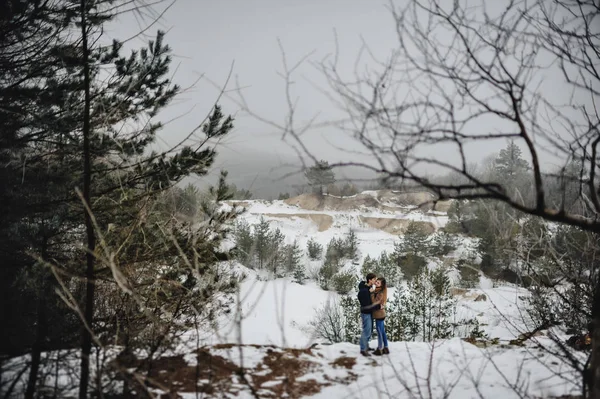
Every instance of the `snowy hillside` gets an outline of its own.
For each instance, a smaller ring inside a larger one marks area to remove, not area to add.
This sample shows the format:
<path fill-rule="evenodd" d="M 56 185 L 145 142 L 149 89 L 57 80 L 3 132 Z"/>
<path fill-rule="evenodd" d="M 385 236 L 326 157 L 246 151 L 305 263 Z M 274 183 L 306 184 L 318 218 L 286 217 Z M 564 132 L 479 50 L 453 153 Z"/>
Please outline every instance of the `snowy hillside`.
<path fill-rule="evenodd" d="M 266 274 L 235 263 L 231 267 L 245 275 L 231 313 L 221 315 L 215 331 L 189 331 L 172 355 L 154 360 L 151 373 L 157 394 L 176 391 L 179 397 L 292 398 L 375 398 L 521 398 L 525 397 L 546 398 L 578 393 L 580 377 L 560 360 L 541 349 L 555 346 L 543 331 L 523 341 L 521 334 L 532 330 L 525 312 L 528 291 L 512 286 L 495 286 L 481 275 L 479 288 L 453 290 L 456 301 L 455 320 L 476 319 L 487 339 L 467 341 L 458 337 L 430 342 L 390 342 L 390 356 L 362 358 L 357 345 L 349 343 L 330 344 L 314 336 L 308 326 L 325 304 L 337 302 L 339 294 L 322 290 L 314 281 L 298 284 L 287 278 L 273 279 Z M 412 201 L 400 201 L 390 193 L 366 192 L 349 199 L 331 198 L 321 203 L 310 203 L 310 198 L 297 198 L 285 201 L 242 201 L 228 204 L 245 207 L 242 218 L 253 226 L 263 218 L 274 228 L 279 228 L 288 243 L 297 242 L 303 249 L 311 238 L 325 247 L 332 238 L 345 236 L 351 228 L 358 238 L 359 260 L 346 265 L 358 272 L 365 256 L 378 257 L 382 251 L 391 252 L 409 221 L 416 221 L 428 226 L 433 233 L 449 220 L 444 212 L 420 208 Z M 474 242 L 464 238 L 450 257 L 460 257 L 473 252 Z M 59 379 L 64 383 L 70 377 L 66 374 Z M 26 356 L 13 362 L 28 362 Z M 390 298 L 396 289 L 390 287 Z M 304 262 L 311 264 L 304 253 Z M 461 336 L 466 337 L 469 331 L 463 331 Z M 429 267 L 438 267 L 434 261 Z"/>
<path fill-rule="evenodd" d="M 401 198 L 400 194 L 395 195 L 390 191 L 367 191 L 352 197 L 339 197 L 327 196 L 321 201 L 316 200 L 316 196 L 307 194 L 284 201 L 265 201 L 261 200 L 231 201 L 229 204 L 244 208 L 245 212 L 240 216 L 251 225 L 258 223 L 261 218 L 267 219 L 273 228 L 279 228 L 289 242 L 296 240 L 303 249 L 311 237 L 325 247 L 333 237 L 343 237 L 351 229 L 355 232 L 359 241 L 359 248 L 361 256 L 360 263 L 365 256 L 377 257 L 383 251 L 391 251 L 400 234 L 404 231 L 410 222 L 415 222 L 432 232 L 445 225 L 448 220 L 447 213 L 428 209 L 432 206 L 418 207 L 430 199 L 420 193 L 410 198 Z"/>
<path fill-rule="evenodd" d="M 527 290 L 512 286 L 493 286 L 491 281 L 481 275 L 479 288 L 468 290 L 456 290 L 456 319 L 477 319 L 492 344 L 473 344 L 457 338 L 430 343 L 414 342 L 392 342 L 390 356 L 365 358 L 358 355 L 358 346 L 347 343 L 328 345 L 312 336 L 306 327 L 324 305 L 337 300 L 338 294 L 320 289 L 313 281 L 302 285 L 283 279 L 265 281 L 265 277 L 251 270 L 245 270 L 248 277 L 241 285 L 239 307 L 242 317 L 223 319 L 219 333 L 207 340 L 207 344 L 214 345 L 211 354 L 248 368 L 248 381 L 234 383 L 237 397 L 252 397 L 252 391 L 244 385 L 257 383 L 265 397 L 391 397 L 469 398 L 556 397 L 577 392 L 579 380 L 576 372 L 565 370 L 564 363 L 540 350 L 555 345 L 542 333 L 516 346 L 513 341 L 532 328 L 524 311 L 528 294 Z M 325 246 L 332 238 L 344 236 L 350 228 L 357 234 L 361 259 L 353 264 L 358 268 L 365 256 L 377 257 L 382 251 L 392 251 L 407 220 L 431 224 L 434 230 L 445 225 L 448 219 L 444 212 L 420 209 L 413 204 L 382 203 L 378 201 L 347 208 L 343 200 L 324 204 L 308 204 L 297 199 L 284 201 L 247 201 L 235 203 L 245 207 L 243 218 L 251 224 L 257 224 L 262 217 L 285 234 L 287 242 L 297 241 L 303 249 L 310 238 Z M 473 242 L 465 239 L 452 256 L 459 256 L 473 250 Z M 358 196 L 370 196 L 378 200 L 379 192 L 366 192 Z M 272 376 L 262 382 L 265 374 Z M 289 367 L 297 371 L 279 369 Z"/>

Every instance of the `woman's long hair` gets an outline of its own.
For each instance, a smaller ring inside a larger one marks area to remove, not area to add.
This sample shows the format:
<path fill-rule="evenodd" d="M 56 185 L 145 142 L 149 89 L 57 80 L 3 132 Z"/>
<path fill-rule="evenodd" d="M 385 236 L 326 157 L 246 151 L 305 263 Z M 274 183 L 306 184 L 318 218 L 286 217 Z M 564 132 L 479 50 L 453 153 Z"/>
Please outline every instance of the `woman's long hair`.
<path fill-rule="evenodd" d="M 386 279 L 384 278 L 378 278 L 378 279 L 381 283 L 381 287 L 379 287 L 383 290 L 387 290 L 387 286 Z"/>
<path fill-rule="evenodd" d="M 381 286 L 379 287 L 378 288 L 378 292 L 382 293 L 384 298 L 387 300 L 387 286 L 386 279 L 384 278 L 379 278 L 377 279 L 381 282 Z"/>

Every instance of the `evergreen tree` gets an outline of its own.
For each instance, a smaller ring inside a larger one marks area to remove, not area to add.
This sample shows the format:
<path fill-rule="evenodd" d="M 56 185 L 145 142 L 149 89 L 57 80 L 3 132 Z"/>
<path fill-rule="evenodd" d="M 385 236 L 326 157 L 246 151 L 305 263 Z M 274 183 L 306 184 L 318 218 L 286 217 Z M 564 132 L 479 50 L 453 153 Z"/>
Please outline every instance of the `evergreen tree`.
<path fill-rule="evenodd" d="M 300 284 L 304 284 L 307 278 L 305 269 L 304 264 L 300 262 L 296 267 L 293 272 L 293 282 Z"/>
<path fill-rule="evenodd" d="M 386 278 L 387 285 L 390 287 L 396 287 L 400 285 L 402 277 L 402 270 L 397 266 L 397 262 L 392 258 L 394 256 L 388 255 L 386 251 L 383 251 L 380 256 L 378 260 L 378 268 L 379 272 L 382 277 Z"/>
<path fill-rule="evenodd" d="M 527 161 L 522 158 L 522 151 L 513 141 L 509 141 L 507 147 L 501 150 L 498 156 L 495 160 L 495 170 L 498 175 L 508 180 L 512 180 L 525 174 L 529 167 Z"/>
<path fill-rule="evenodd" d="M 521 149 L 511 140 L 506 148 L 502 149 L 496 158 L 494 164 L 494 177 L 499 182 L 507 189 L 507 194 L 526 204 L 531 204 L 534 200 L 534 196 L 531 179 L 528 175 L 529 166 L 526 160 L 523 159 Z"/>
<path fill-rule="evenodd" d="M 441 269 L 430 271 L 425 269 L 407 284 L 406 289 L 398 289 L 387 306 L 388 318 L 388 333 L 392 340 L 397 339 L 412 341 L 417 340 L 429 341 L 450 337 L 452 333 L 452 316 L 457 303 L 450 294 L 450 282 L 445 271 Z"/>
<path fill-rule="evenodd" d="M 318 282 L 321 289 L 326 290 L 330 290 L 334 289 L 334 276 L 339 272 L 340 268 L 339 264 L 331 262 L 325 262 L 319 270 L 318 275 Z"/>
<path fill-rule="evenodd" d="M 390 299 L 389 297 L 386 306 L 386 331 L 389 341 L 406 341 L 410 340 L 408 337 L 414 338 L 419 333 L 415 323 L 411 329 L 409 313 L 405 311 L 406 297 L 405 288 L 399 285 Z"/>
<path fill-rule="evenodd" d="M 411 254 L 426 256 L 428 254 L 429 244 L 429 235 L 418 222 L 410 222 L 406 229 L 404 233 L 401 247 L 404 252 Z"/>
<path fill-rule="evenodd" d="M 429 251 L 430 255 L 435 256 L 441 257 L 447 255 L 456 249 L 456 245 L 455 238 L 451 235 L 444 231 L 438 231 L 434 236 L 430 246 Z"/>
<path fill-rule="evenodd" d="M 302 264 L 302 252 L 296 240 L 291 244 L 285 246 L 285 257 L 284 262 L 286 273 L 289 275 L 293 275 L 296 280 L 298 280 L 296 276 L 300 278 L 303 281 L 305 278 L 304 273 L 304 268 Z M 298 282 L 301 283 L 301 281 Z"/>
<path fill-rule="evenodd" d="M 364 258 L 362 267 L 361 268 L 361 275 L 365 275 L 372 272 L 373 273 L 380 277 L 385 277 L 388 287 L 395 287 L 399 285 L 401 280 L 402 274 L 401 270 L 392 256 L 388 255 L 384 250 L 377 259 L 373 259 L 368 255 Z"/>
<path fill-rule="evenodd" d="M 312 238 L 307 242 L 307 247 L 309 259 L 314 261 L 322 259 L 321 258 L 323 250 L 323 246 L 317 242 Z"/>
<path fill-rule="evenodd" d="M 340 305 L 342 310 L 343 320 L 343 341 L 355 344 L 357 344 L 361 333 L 360 316 L 360 312 L 356 299 L 353 295 L 343 295 L 340 299 Z"/>
<path fill-rule="evenodd" d="M 262 269 L 266 266 L 270 252 L 272 248 L 270 240 L 271 237 L 269 223 L 262 216 L 258 224 L 254 226 L 254 249 L 256 260 L 255 266 L 259 269 Z"/>
<path fill-rule="evenodd" d="M 269 241 L 267 258 L 270 269 L 277 278 L 284 277 L 287 271 L 285 267 L 285 257 L 286 253 L 284 243 L 285 237 L 278 228 L 269 233 Z"/>
<path fill-rule="evenodd" d="M 344 241 L 334 237 L 330 241 L 326 249 L 325 256 L 324 265 L 329 265 L 333 267 L 337 271 L 341 266 L 342 261 L 345 255 L 345 248 Z"/>
<path fill-rule="evenodd" d="M 230 185 L 230 189 L 231 195 L 233 200 L 249 200 L 253 198 L 253 195 L 251 191 L 247 189 L 239 189 L 233 184 Z"/>
<path fill-rule="evenodd" d="M 335 183 L 335 176 L 332 168 L 327 161 L 322 160 L 316 162 L 313 166 L 307 169 L 304 174 L 309 184 L 313 189 L 316 193 L 323 194 L 323 188 L 331 184 Z"/>
<path fill-rule="evenodd" d="M 354 230 L 350 229 L 342 245 L 343 249 L 342 248 L 343 257 L 353 261 L 357 261 L 359 256 L 358 245 L 358 241 Z"/>
<path fill-rule="evenodd" d="M 8 13 L 0 12 L 1 47 L 0 118 L 2 129 L 0 156 L 3 165 L 10 165 L 0 175 L 2 217 L 1 238 L 11 236 L 10 231 L 27 229 L 38 230 L 39 245 L 6 246 L 5 259 L 17 260 L 3 276 L 8 288 L 19 282 L 17 276 L 30 276 L 35 269 L 50 277 L 49 267 L 59 269 L 58 276 L 72 276 L 85 282 L 84 297 L 75 301 L 82 306 L 86 326 L 81 328 L 82 348 L 79 397 L 87 397 L 92 336 L 97 327 L 96 316 L 102 309 L 95 307 L 104 298 L 96 295 L 96 289 L 106 289 L 102 282 L 109 278 L 115 287 L 125 292 L 145 286 L 134 284 L 133 277 L 167 254 L 173 259 L 176 248 L 146 242 L 131 230 L 149 232 L 140 228 L 140 220 L 154 220 L 148 212 L 157 195 L 192 173 L 204 175 L 213 163 L 216 152 L 203 146 L 179 147 L 163 153 L 148 151 L 162 125 L 153 119 L 177 94 L 178 88 L 169 81 L 170 50 L 164 43 L 161 31 L 148 46 L 125 56 L 121 54 L 122 44 L 116 41 L 106 47 L 104 24 L 128 7 L 127 2 L 84 0 L 80 2 L 12 2 Z M 35 284 L 39 289 L 38 321 L 28 320 L 29 326 L 20 331 L 31 331 L 34 324 L 40 325 L 38 342 L 47 342 L 52 326 L 68 328 L 70 323 L 63 323 L 59 312 L 44 308 L 55 301 L 46 300 L 56 290 L 47 284 Z M 232 119 L 224 117 L 216 106 L 201 130 L 207 141 L 225 135 L 232 127 Z M 217 250 L 209 242 L 218 243 L 213 234 L 195 234 L 193 245 L 205 256 L 202 264 L 212 264 Z M 33 364 L 26 396 L 32 398 L 37 365 Z M 66 281 L 65 287 L 74 288 L 72 295 L 79 295 L 74 281 Z M 224 219 L 223 215 L 212 219 L 211 229 Z M 85 243 L 85 251 L 78 251 L 77 241 Z M 179 240 L 186 236 L 181 232 L 172 232 Z M 16 288 L 14 297 L 17 302 L 22 294 Z M 83 256 L 87 259 L 85 268 L 80 267 Z M 11 53 L 15 62 L 4 62 Z M 10 169 L 19 164 L 19 173 Z M 135 309 L 132 297 L 127 304 Z M 52 277 L 39 279 L 51 283 Z M 10 325 L 10 316 L 2 320 Z M 204 266 L 195 272 L 204 273 Z M 105 255 L 113 249 L 114 256 Z M 103 241 L 96 240 L 101 232 Z"/>
<path fill-rule="evenodd" d="M 76 225 L 71 216 L 71 209 L 63 199 L 73 194 L 66 187 L 72 188 L 80 180 L 72 173 L 73 167 L 80 167 L 79 157 L 74 162 L 61 147 L 65 140 L 56 140 L 61 123 L 67 131 L 74 126 L 73 122 L 64 120 L 66 94 L 72 89 L 73 79 L 61 72 L 63 65 L 60 54 L 56 51 L 66 30 L 61 13 L 64 4 L 53 2 L 4 1 L 0 6 L 0 259 L 0 316 L 3 326 L 0 336 L 0 354 L 21 354 L 31 348 L 31 364 L 25 398 L 34 398 L 42 351 L 56 347 L 72 346 L 77 337 L 74 333 L 79 324 L 77 318 L 55 294 L 56 283 L 48 265 L 64 264 L 74 251 L 65 244 L 65 234 Z"/>
<path fill-rule="evenodd" d="M 243 219 L 236 222 L 234 230 L 234 237 L 236 245 L 234 253 L 239 262 L 248 267 L 252 267 L 252 260 L 253 250 L 255 242 L 252 233 L 250 225 Z"/>
<path fill-rule="evenodd" d="M 391 255 L 390 259 L 394 266 L 394 274 L 399 269 L 402 273 L 404 279 L 409 280 L 413 279 L 417 275 L 421 273 L 427 267 L 427 261 L 424 257 L 411 253 L 404 252 L 404 246 L 396 242 L 393 254 Z"/>
<path fill-rule="evenodd" d="M 379 265 L 377 259 L 372 258 L 367 254 L 363 260 L 363 264 L 361 268 L 361 276 L 365 276 L 369 273 L 379 274 Z"/>
<path fill-rule="evenodd" d="M 358 282 L 356 275 L 354 273 L 347 271 L 340 271 L 332 277 L 332 282 L 333 288 L 337 293 L 342 295 L 347 294 L 355 288 Z"/>

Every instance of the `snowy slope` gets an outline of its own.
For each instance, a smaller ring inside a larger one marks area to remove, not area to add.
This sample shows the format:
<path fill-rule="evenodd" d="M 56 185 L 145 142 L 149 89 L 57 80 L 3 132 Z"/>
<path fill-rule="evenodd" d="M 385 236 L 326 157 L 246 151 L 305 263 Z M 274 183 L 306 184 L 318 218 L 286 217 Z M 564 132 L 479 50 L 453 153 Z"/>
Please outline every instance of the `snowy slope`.
<path fill-rule="evenodd" d="M 475 291 L 485 293 L 490 299 L 481 303 L 464 297 L 458 306 L 465 311 L 482 314 L 481 319 L 490 323 L 485 327 L 491 336 L 501 338 L 500 344 L 481 348 L 457 338 L 430 343 L 414 342 L 391 342 L 389 356 L 365 358 L 359 355 L 357 345 L 346 343 L 327 345 L 311 345 L 311 338 L 299 326 L 309 321 L 317 307 L 336 296 L 314 287 L 298 285 L 282 279 L 274 281 L 260 281 L 252 275 L 241 287 L 243 319 L 238 327 L 234 319 L 222 324 L 215 335 L 198 344 L 191 332 L 188 343 L 180 346 L 169 359 L 178 359 L 176 368 L 158 360 L 153 368 L 156 380 L 176 391 L 182 398 L 257 398 L 306 398 L 499 398 L 547 398 L 579 393 L 579 376 L 559 359 L 538 348 L 539 345 L 553 347 L 553 343 L 544 336 L 535 337 L 524 347 L 504 345 L 515 336 L 504 316 L 518 320 L 520 290 L 506 287 Z M 68 373 L 61 373 L 59 384 L 72 382 Z M 76 369 L 78 352 L 72 351 L 73 364 Z M 25 356 L 11 361 L 26 363 L 29 357 Z M 243 367 L 244 381 L 240 376 L 239 367 Z M 158 395 L 165 391 L 152 389 Z M 109 358 L 117 351 L 109 351 Z"/>
<path fill-rule="evenodd" d="M 444 227 L 448 220 L 446 213 L 433 211 L 424 212 L 412 207 L 400 207 L 396 206 L 394 211 L 363 207 L 343 211 L 329 210 L 308 210 L 280 201 L 248 200 L 250 201 L 232 201 L 230 205 L 243 205 L 245 211 L 240 217 L 247 221 L 250 225 L 256 225 L 262 217 L 267 220 L 273 229 L 278 228 L 285 235 L 287 244 L 297 241 L 301 248 L 305 249 L 307 241 L 312 238 L 326 248 L 332 238 L 343 238 L 351 229 L 355 232 L 359 245 L 360 258 L 357 264 L 361 264 L 365 256 L 378 257 L 383 251 L 392 252 L 395 243 L 399 241 L 399 233 L 393 234 L 371 226 L 365 222 L 365 218 L 381 221 L 394 220 L 412 221 L 429 223 L 437 228 Z M 466 240 L 463 246 L 458 248 L 458 252 L 465 252 L 465 248 L 469 248 L 472 244 L 470 240 Z M 331 224 L 326 221 L 331 217 Z M 327 220 L 319 219 L 320 215 Z M 370 192 L 362 192 L 363 195 Z"/>
<path fill-rule="evenodd" d="M 553 343 L 544 336 L 535 337 L 524 347 L 507 345 L 509 341 L 529 329 L 523 320 L 523 300 L 527 291 L 512 287 L 503 287 L 473 290 L 468 297 L 459 297 L 458 312 L 463 316 L 476 316 L 484 324 L 483 329 L 493 338 L 499 338 L 499 344 L 481 348 L 457 338 L 430 343 L 414 342 L 390 342 L 390 356 L 364 358 L 358 354 L 358 346 L 347 343 L 328 345 L 317 345 L 302 327 L 308 323 L 320 306 L 335 298 L 337 294 L 323 291 L 313 286 L 298 285 L 287 280 L 263 281 L 251 277 L 241 285 L 243 319 L 238 327 L 234 321 L 222 324 L 218 338 L 211 340 L 211 352 L 247 369 L 249 381 L 259 382 L 266 397 L 287 397 L 283 396 L 271 396 L 271 390 L 284 383 L 282 377 L 262 383 L 259 377 L 268 372 L 262 368 L 274 351 L 286 351 L 278 348 L 294 348 L 302 353 L 299 358 L 315 363 L 293 381 L 302 390 L 302 381 L 318 386 L 318 392 L 294 397 L 337 398 L 364 398 L 381 397 L 402 398 L 421 397 L 440 398 L 489 398 L 552 397 L 576 393 L 579 388 L 577 373 L 565 366 L 563 362 L 537 347 L 541 345 L 552 347 Z M 238 384 L 234 397 L 251 398 L 253 394 L 242 384 Z M 339 359 L 352 363 L 352 368 L 338 367 Z M 482 293 L 488 297 L 487 301 L 474 301 L 474 297 Z M 377 342 L 371 342 L 373 348 Z"/>
<path fill-rule="evenodd" d="M 232 314 L 221 316 L 216 331 L 186 332 L 183 341 L 173 353 L 173 357 L 182 356 L 177 368 L 156 365 L 154 378 L 175 389 L 183 398 L 253 398 L 257 397 L 316 398 L 519 398 L 527 397 L 546 398 L 578 393 L 580 377 L 561 360 L 549 355 L 537 347 L 554 345 L 545 335 L 535 336 L 522 347 L 509 345 L 509 341 L 532 329 L 524 312 L 527 290 L 510 286 L 494 287 L 489 280 L 482 277 L 480 287 L 457 295 L 456 320 L 476 318 L 490 338 L 498 338 L 498 344 L 481 348 L 457 338 L 430 343 L 410 342 L 390 342 L 390 356 L 365 358 L 358 355 L 358 345 L 347 343 L 324 345 L 312 338 L 306 327 L 321 306 L 338 298 L 336 293 L 322 290 L 313 283 L 299 285 L 287 279 L 267 280 L 258 273 L 238 265 L 233 265 L 247 276 L 240 286 Z M 244 201 L 245 212 L 242 217 L 251 224 L 257 224 L 262 216 L 284 234 L 288 243 L 295 241 L 305 250 L 307 240 L 313 238 L 325 247 L 333 237 L 344 237 L 350 228 L 356 232 L 361 257 L 359 264 L 366 255 L 377 257 L 383 251 L 391 252 L 400 236 L 373 227 L 363 222 L 365 217 L 424 221 L 439 227 L 446 225 L 447 217 L 444 213 L 424 212 L 408 207 L 399 207 L 394 211 L 363 207 L 347 211 L 325 210 L 308 210 L 279 201 Z M 454 256 L 467 256 L 474 246 L 472 240 L 465 239 Z M 25 356 L 11 361 L 26 363 L 29 357 Z M 485 300 L 475 301 L 483 293 Z M 194 376 L 194 380 L 185 380 L 185 376 Z"/>

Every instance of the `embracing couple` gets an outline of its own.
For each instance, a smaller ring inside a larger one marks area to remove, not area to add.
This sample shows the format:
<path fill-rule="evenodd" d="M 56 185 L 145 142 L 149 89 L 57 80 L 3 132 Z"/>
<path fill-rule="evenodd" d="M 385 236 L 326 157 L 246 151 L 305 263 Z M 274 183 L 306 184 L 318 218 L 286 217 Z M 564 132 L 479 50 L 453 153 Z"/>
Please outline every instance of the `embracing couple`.
<path fill-rule="evenodd" d="M 364 356 L 371 356 L 368 352 L 368 343 L 372 334 L 373 326 L 373 319 L 375 322 L 378 340 L 378 346 L 374 353 L 376 355 L 389 354 L 388 343 L 385 328 L 385 305 L 387 298 L 387 288 L 385 278 L 378 278 L 373 272 L 366 275 L 366 280 L 359 283 L 359 290 L 358 297 L 361 308 L 362 330 L 360 341 L 360 353 Z"/>

